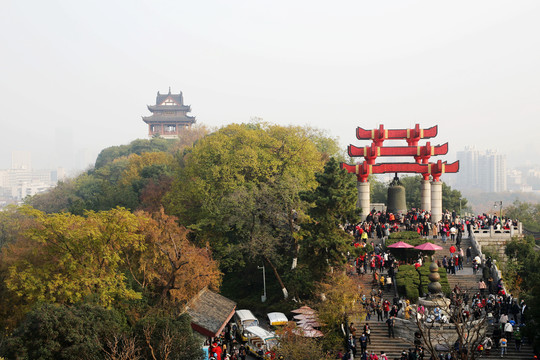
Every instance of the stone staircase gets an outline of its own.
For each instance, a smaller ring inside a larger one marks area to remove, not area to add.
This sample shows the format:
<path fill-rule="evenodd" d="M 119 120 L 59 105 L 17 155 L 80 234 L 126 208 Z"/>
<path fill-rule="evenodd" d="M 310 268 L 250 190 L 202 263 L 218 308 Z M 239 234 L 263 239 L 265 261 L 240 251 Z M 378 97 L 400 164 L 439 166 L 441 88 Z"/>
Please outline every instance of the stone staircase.
<path fill-rule="evenodd" d="M 523 344 L 519 353 L 515 348 L 515 342 L 512 340 L 507 348 L 507 354 L 503 356 L 505 359 L 514 360 L 526 360 L 533 359 L 534 355 L 532 346 L 529 344 Z M 491 360 L 501 360 L 500 352 L 500 348 L 492 348 L 490 354 L 491 355 L 484 354 L 480 359 Z"/>
<path fill-rule="evenodd" d="M 365 320 L 364 316 L 351 318 L 358 330 L 359 336 L 365 323 L 368 322 L 371 329 L 371 344 L 368 344 L 367 349 L 368 353 L 375 352 L 378 356 L 383 350 L 390 360 L 401 357 L 402 351 L 415 347 L 410 339 L 396 338 L 389 339 L 386 323 L 378 321 L 376 314 L 368 321 Z M 482 276 L 481 268 L 475 275 L 470 263 L 466 264 L 466 256 L 465 256 L 462 270 L 458 270 L 455 275 L 448 274 L 448 279 L 451 290 L 456 284 L 463 290 L 467 290 L 471 296 L 478 292 L 478 282 Z M 503 357 L 513 360 L 520 360 L 531 359 L 534 357 L 532 346 L 524 341 L 519 352 L 515 349 L 515 341 L 512 339 L 509 343 L 507 349 L 507 354 Z M 353 275 L 362 291 L 368 297 L 373 287 L 377 289 L 380 287 L 372 285 L 372 276 L 369 272 L 363 276 Z M 437 259 L 441 259 L 445 255 L 450 255 L 449 247 L 456 244 L 449 239 L 444 244 L 439 237 L 438 239 L 430 239 L 429 241 L 443 247 L 443 250 L 436 251 L 435 255 Z M 488 360 L 500 359 L 500 348 L 494 345 L 489 355 L 483 353 L 482 358 Z M 470 240 L 465 236 L 460 243 L 466 255 L 466 250 L 470 244 Z M 394 296 L 393 289 L 391 293 L 385 289 L 383 297 L 392 303 Z M 356 358 L 360 358 L 360 347 L 358 343 L 358 352 Z M 488 334 L 492 335 L 492 330 L 488 329 Z M 473 259 L 476 254 L 473 251 Z M 428 359 L 429 353 L 425 353 Z M 359 302 L 358 306 L 362 306 Z"/>
<path fill-rule="evenodd" d="M 453 289 L 456 285 L 463 290 L 467 290 L 468 293 L 472 295 L 478 292 L 478 283 L 482 276 L 481 268 L 478 270 L 477 274 L 474 274 L 471 263 L 466 264 L 466 255 L 464 258 L 463 269 L 457 271 L 455 275 L 451 274 L 447 274 L 450 289 Z M 436 251 L 435 255 L 438 259 L 442 259 L 444 255 L 450 256 L 451 254 L 449 250 L 451 246 L 455 246 L 455 243 L 448 239 L 444 244 L 440 238 L 438 239 L 433 239 L 430 241 L 444 248 L 442 250 Z M 470 240 L 467 238 L 462 238 L 461 245 L 464 251 L 465 256 L 466 254 L 466 250 L 470 244 Z M 476 256 L 473 250 L 472 257 Z"/>
<path fill-rule="evenodd" d="M 383 350 L 389 359 L 399 358 L 403 350 L 414 346 L 409 342 L 396 336 L 395 338 L 388 338 L 388 332 L 386 322 L 377 321 L 377 315 L 372 315 L 370 320 L 365 320 L 365 314 L 360 315 L 362 316 L 357 315 L 349 320 L 354 323 L 357 330 L 357 338 L 361 335 L 364 325 L 368 323 L 371 330 L 371 344 L 368 343 L 367 350 L 370 354 L 373 350 L 378 357 Z M 361 291 L 368 297 L 374 287 L 377 291 L 379 286 L 374 286 L 372 280 L 372 274 L 369 272 L 363 276 L 353 275 Z M 385 288 L 382 297 L 392 303 L 394 297 L 393 288 L 390 292 Z M 358 360 L 360 357 L 360 345 L 357 344 L 358 351 L 356 357 Z M 357 307 L 363 307 L 359 302 Z"/>

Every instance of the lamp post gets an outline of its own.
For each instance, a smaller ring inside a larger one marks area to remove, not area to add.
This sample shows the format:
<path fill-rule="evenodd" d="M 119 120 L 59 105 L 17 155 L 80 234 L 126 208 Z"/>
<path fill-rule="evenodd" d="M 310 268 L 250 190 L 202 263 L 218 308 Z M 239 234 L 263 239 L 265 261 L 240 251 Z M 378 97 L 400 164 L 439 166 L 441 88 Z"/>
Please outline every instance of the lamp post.
<path fill-rule="evenodd" d="M 265 272 L 265 267 L 263 263 L 263 266 L 258 266 L 258 269 L 261 269 L 263 272 L 263 295 L 261 297 L 261 302 L 265 302 L 266 300 L 266 289 Z"/>
<path fill-rule="evenodd" d="M 499 218 L 501 219 L 502 217 L 502 210 L 503 202 L 501 201 L 496 201 L 494 205 L 494 207 L 497 207 L 498 206 L 500 210 Z"/>

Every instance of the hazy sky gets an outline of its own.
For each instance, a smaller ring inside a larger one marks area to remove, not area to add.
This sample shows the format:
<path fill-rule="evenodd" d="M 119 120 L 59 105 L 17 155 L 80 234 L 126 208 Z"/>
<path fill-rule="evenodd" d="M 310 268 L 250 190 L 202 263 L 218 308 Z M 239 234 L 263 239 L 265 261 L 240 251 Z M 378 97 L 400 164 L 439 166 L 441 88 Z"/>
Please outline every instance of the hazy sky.
<path fill-rule="evenodd" d="M 128 143 L 135 138 L 147 138 L 147 126 L 140 118 L 150 114 L 145 105 L 154 104 L 157 91 L 182 91 L 198 122 L 212 127 L 247 121 L 254 116 L 279 124 L 309 125 L 327 130 L 344 144 L 368 145 L 355 139 L 355 127 L 373 128 L 382 123 L 388 128 L 408 128 L 419 122 L 424 128 L 439 124 L 439 135 L 433 143 L 450 142 L 450 160 L 456 160 L 454 152 L 474 143 L 478 149 L 493 148 L 507 154 L 510 168 L 516 162 L 539 163 L 540 73 L 540 1 L 524 1 L 256 1 L 38 1 L 3 0 L 0 15 L 0 97 L 2 124 L 0 143 L 0 168 L 10 167 L 11 150 L 31 150 L 34 168 L 66 166 L 83 152 L 95 156 L 104 147 Z"/>

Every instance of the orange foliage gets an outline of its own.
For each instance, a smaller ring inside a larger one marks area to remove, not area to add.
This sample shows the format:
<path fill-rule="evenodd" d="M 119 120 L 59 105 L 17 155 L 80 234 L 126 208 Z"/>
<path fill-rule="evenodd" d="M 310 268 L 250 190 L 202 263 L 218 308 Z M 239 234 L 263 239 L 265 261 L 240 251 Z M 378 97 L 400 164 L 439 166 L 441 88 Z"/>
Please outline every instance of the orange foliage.
<path fill-rule="evenodd" d="M 216 290 L 220 287 L 222 275 L 218 268 L 218 264 L 212 258 L 209 250 L 197 247 L 189 242 L 187 238 L 189 231 L 183 227 L 178 226 L 174 217 L 166 215 L 162 210 L 152 216 L 147 213 L 140 211 L 135 214 L 142 220 L 140 228 L 145 240 L 144 251 L 137 252 L 129 262 L 133 275 L 140 285 L 160 295 L 163 302 L 169 301 L 182 303 L 187 301 L 205 287 Z"/>

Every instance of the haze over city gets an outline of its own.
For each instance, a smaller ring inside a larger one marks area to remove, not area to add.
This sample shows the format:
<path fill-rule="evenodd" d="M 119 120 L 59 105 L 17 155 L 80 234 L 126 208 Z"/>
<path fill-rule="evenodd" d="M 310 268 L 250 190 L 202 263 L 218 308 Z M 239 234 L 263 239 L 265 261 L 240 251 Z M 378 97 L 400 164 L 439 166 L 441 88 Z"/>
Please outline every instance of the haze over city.
<path fill-rule="evenodd" d="M 449 162 L 456 159 L 455 152 L 473 144 L 479 149 L 495 149 L 507 155 L 508 165 L 537 163 L 540 108 L 540 39 L 540 4 L 536 1 L 505 2 L 501 1 L 454 2 L 402 1 L 370 2 L 252 1 L 151 2 L 147 1 L 89 2 L 57 1 L 5 1 L 0 16 L 0 39 L 3 55 L 0 60 L 4 76 L 0 85 L 3 125 L 0 143 L 0 168 L 9 168 L 12 150 L 31 151 L 33 168 L 81 168 L 92 163 L 101 149 L 147 137 L 148 129 L 140 117 L 150 115 L 145 105 L 154 104 L 156 92 L 182 92 L 199 124 L 216 128 L 234 122 L 247 122 L 254 116 L 276 124 L 308 125 L 328 130 L 329 134 L 339 138 L 344 149 L 348 143 L 367 145 L 355 139 L 356 126 L 370 129 L 382 124 L 389 128 L 440 125 L 436 143 L 450 142 Z"/>

